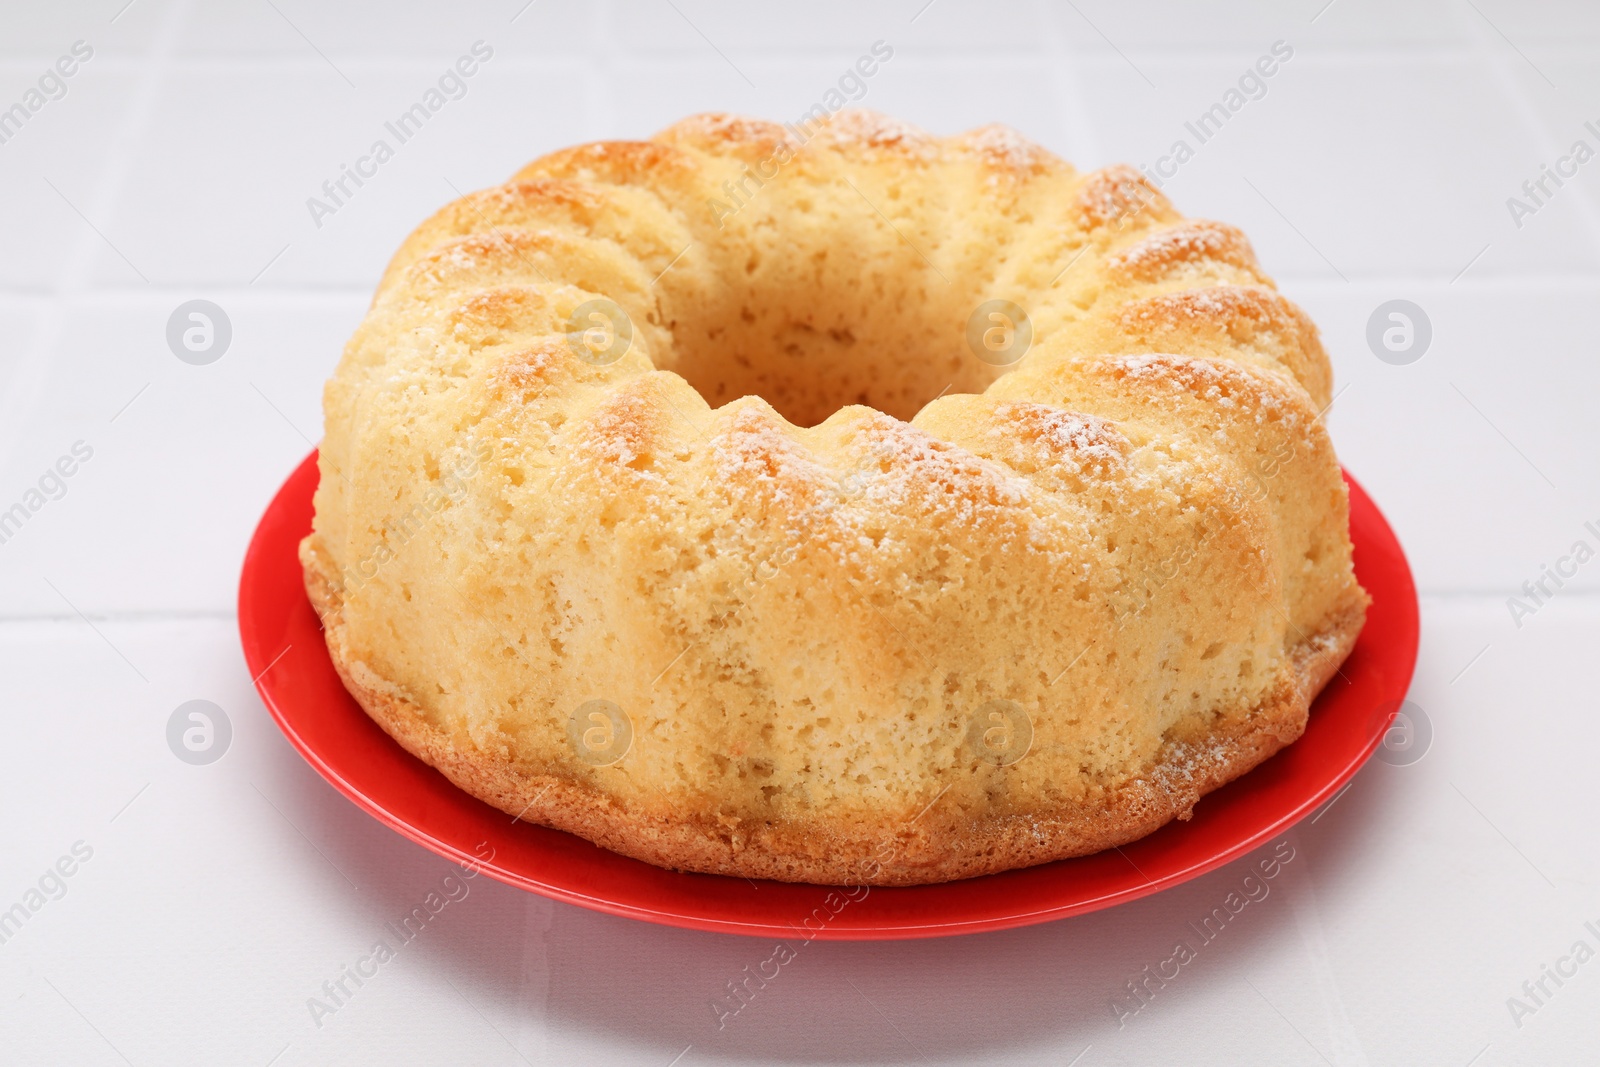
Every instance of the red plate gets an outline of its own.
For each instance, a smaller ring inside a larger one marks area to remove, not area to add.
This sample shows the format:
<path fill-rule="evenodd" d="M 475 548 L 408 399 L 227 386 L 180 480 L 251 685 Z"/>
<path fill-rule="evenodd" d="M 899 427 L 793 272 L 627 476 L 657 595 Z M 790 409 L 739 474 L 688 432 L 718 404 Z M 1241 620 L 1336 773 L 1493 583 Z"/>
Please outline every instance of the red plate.
<path fill-rule="evenodd" d="M 680 927 L 752 935 L 853 940 L 935 937 L 1035 924 L 1130 901 L 1201 875 L 1261 845 L 1311 813 L 1348 781 L 1372 754 L 1410 685 L 1419 639 L 1417 599 L 1407 561 L 1386 521 L 1362 489 L 1349 479 L 1356 575 L 1374 599 L 1365 628 L 1346 665 L 1315 703 L 1303 738 L 1252 772 L 1202 799 L 1189 822 L 1174 822 L 1134 844 L 1086 857 L 940 885 L 876 889 L 844 906 L 824 924 L 809 921 L 831 890 L 821 887 L 671 872 L 603 850 L 576 836 L 520 822 L 462 792 L 387 736 L 349 696 L 331 664 L 314 611 L 303 592 L 296 545 L 309 530 L 318 472 L 313 452 L 273 498 L 250 544 L 241 576 L 239 620 L 246 661 L 267 708 L 294 747 L 332 785 L 385 824 L 448 859 L 472 865 L 509 884 L 595 910 Z"/>

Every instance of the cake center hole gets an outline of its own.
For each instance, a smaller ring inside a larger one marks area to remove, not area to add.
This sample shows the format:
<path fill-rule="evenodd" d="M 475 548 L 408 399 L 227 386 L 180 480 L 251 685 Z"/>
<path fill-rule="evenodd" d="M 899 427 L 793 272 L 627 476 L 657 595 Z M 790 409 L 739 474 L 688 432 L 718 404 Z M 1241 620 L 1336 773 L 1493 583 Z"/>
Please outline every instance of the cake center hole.
<path fill-rule="evenodd" d="M 865 405 L 906 421 L 942 393 L 981 392 L 1004 368 L 978 358 L 968 341 L 969 320 L 981 300 L 955 291 L 963 287 L 942 281 L 921 262 L 904 263 L 904 249 L 884 254 L 863 264 L 844 262 L 844 252 L 806 256 L 799 249 L 785 257 L 755 258 L 746 274 L 749 286 L 670 302 L 693 310 L 671 323 L 675 352 L 661 367 L 681 374 L 714 409 L 746 395 L 760 396 L 791 424 L 812 427 L 847 405 Z"/>

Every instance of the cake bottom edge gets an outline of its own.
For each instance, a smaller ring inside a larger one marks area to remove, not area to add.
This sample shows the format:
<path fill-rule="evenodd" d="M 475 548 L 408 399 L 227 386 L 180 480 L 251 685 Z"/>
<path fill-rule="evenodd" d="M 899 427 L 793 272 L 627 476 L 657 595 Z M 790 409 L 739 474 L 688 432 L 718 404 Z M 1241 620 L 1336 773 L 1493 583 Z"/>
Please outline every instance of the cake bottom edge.
<path fill-rule="evenodd" d="M 582 782 L 527 771 L 505 756 L 458 747 L 448 733 L 430 723 L 400 689 L 345 652 L 339 593 L 327 577 L 312 536 L 301 549 L 307 592 L 323 621 L 329 655 L 347 690 L 368 715 L 408 752 L 436 769 L 458 788 L 520 820 L 568 832 L 622 855 L 674 870 L 830 886 L 906 886 L 947 882 L 1087 855 L 1138 840 L 1174 819 L 1188 819 L 1200 798 L 1253 769 L 1302 736 L 1312 702 L 1347 659 L 1365 622 L 1367 596 L 1357 585 L 1317 629 L 1293 644 L 1279 678 L 1259 703 L 1242 714 L 1219 716 L 1230 726 L 1198 743 L 1167 742 L 1151 765 L 1089 809 L 1084 805 L 1027 815 L 1007 814 L 953 822 L 919 818 L 897 825 L 799 823 L 740 834 L 720 818 L 669 818 L 633 812 L 613 797 Z"/>

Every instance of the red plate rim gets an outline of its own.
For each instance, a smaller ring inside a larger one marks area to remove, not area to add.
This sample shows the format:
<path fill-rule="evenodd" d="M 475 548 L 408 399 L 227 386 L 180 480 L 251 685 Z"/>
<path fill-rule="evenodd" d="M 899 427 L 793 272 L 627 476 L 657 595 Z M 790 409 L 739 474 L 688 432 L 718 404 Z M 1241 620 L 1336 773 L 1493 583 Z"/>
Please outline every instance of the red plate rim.
<path fill-rule="evenodd" d="M 1314 704 L 1305 736 L 1253 771 L 1203 798 L 1189 822 L 1174 822 L 1122 849 L 999 874 L 930 886 L 852 890 L 667 871 L 599 848 L 572 835 L 520 822 L 468 795 L 391 740 L 344 690 L 326 650 L 316 615 L 303 591 L 296 547 L 310 527 L 318 469 L 314 450 L 280 487 L 253 534 L 242 568 L 237 611 L 245 659 L 262 700 L 291 745 L 337 790 L 386 825 L 447 859 L 520 888 L 601 912 L 684 928 L 757 936 L 839 940 L 908 939 L 1000 930 L 1044 922 L 1131 901 L 1199 876 L 1244 855 L 1305 818 L 1348 782 L 1374 752 L 1410 686 L 1419 640 L 1418 608 L 1412 575 L 1398 540 L 1371 499 L 1348 474 L 1356 574 L 1373 599 L 1367 623 L 1348 661 Z"/>

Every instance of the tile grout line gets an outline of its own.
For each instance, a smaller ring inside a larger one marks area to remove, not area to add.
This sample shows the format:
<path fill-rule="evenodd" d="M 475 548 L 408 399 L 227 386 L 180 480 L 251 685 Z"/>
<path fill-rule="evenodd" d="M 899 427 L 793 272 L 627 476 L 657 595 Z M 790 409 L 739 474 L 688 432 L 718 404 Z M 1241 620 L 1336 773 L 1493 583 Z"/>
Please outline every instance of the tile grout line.
<path fill-rule="evenodd" d="M 1069 142 L 1065 157 L 1073 162 L 1103 159 L 1099 136 L 1071 58 L 1071 50 L 1065 41 L 1065 32 L 1055 15 L 1042 0 L 1035 0 L 1034 16 L 1045 29 L 1044 57 L 1049 65 L 1047 75 L 1052 87 L 1052 99 L 1061 118 L 1063 130 Z"/>
<path fill-rule="evenodd" d="M 26 424 L 27 413 L 35 407 L 50 376 L 56 351 L 67 326 L 66 302 L 94 293 L 93 276 L 103 240 L 92 224 L 79 228 L 78 237 L 47 297 L 30 346 L 4 395 L 0 395 L 0 456 L 11 453 Z M 177 0 L 169 7 L 151 44 L 144 73 L 133 90 L 123 124 L 113 138 L 104 169 L 94 185 L 93 193 L 82 202 L 89 218 L 104 221 L 111 215 L 132 160 L 131 148 L 151 114 L 187 12 L 189 0 Z"/>
<path fill-rule="evenodd" d="M 1494 46 L 1490 27 L 1485 25 L 1480 11 L 1470 7 L 1457 13 L 1458 21 L 1464 22 L 1481 62 L 1487 65 L 1499 90 L 1518 116 L 1525 132 L 1530 135 L 1538 151 L 1552 161 L 1562 154 L 1561 140 L 1551 132 L 1535 101 L 1513 71 L 1502 52 Z M 1600 252 L 1600 216 L 1583 183 L 1569 179 L 1578 212 L 1583 219 L 1589 236 L 1592 251 Z M 1538 163 L 1546 162 L 1542 159 L 1529 164 Z"/>

